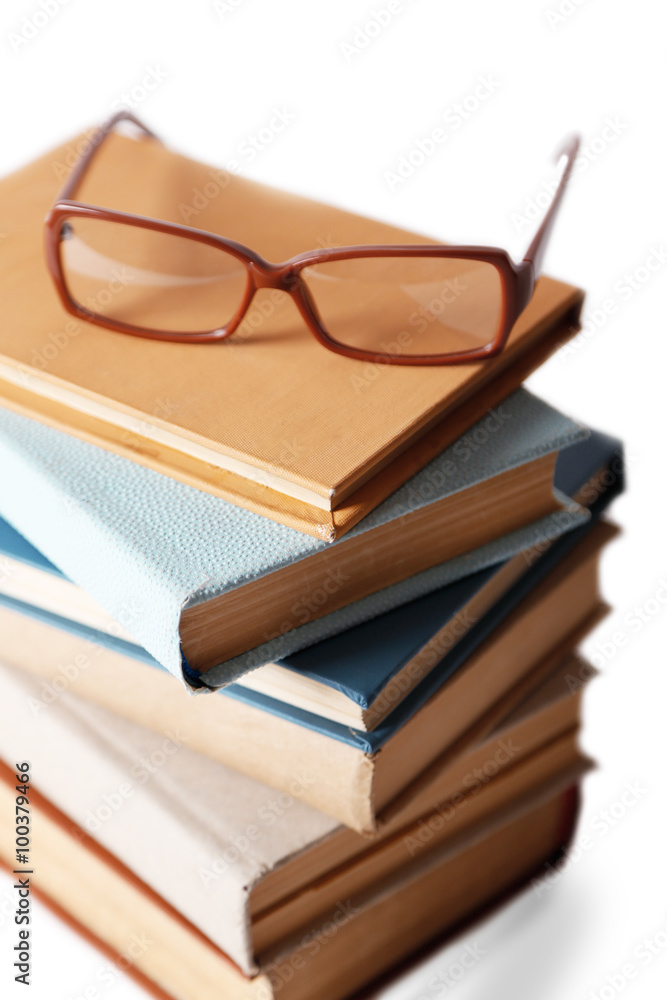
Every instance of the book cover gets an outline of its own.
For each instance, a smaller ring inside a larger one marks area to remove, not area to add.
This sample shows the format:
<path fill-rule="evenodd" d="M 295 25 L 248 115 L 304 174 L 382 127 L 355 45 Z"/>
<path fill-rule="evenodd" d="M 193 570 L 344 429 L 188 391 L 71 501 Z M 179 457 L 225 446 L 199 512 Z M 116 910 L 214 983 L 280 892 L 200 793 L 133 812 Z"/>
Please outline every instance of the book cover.
<path fill-rule="evenodd" d="M 0 203 L 7 248 L 0 265 L 3 323 L 0 333 L 0 397 L 4 404 L 188 483 L 323 539 L 339 537 L 517 386 L 546 355 L 576 330 L 582 295 L 572 287 L 543 277 L 501 356 L 475 365 L 422 368 L 366 365 L 328 352 L 304 329 L 291 301 L 277 293 L 258 296 L 243 326 L 227 343 L 207 345 L 164 343 L 114 333 L 68 315 L 61 306 L 48 275 L 43 252 L 43 220 L 61 184 L 52 166 L 64 158 L 66 147 L 54 150 L 0 182 Z M 276 262 L 316 246 L 434 241 L 232 176 L 221 197 L 212 199 L 193 224 L 248 244 Z M 157 142 L 113 134 L 95 162 L 80 197 L 112 207 L 181 223 L 181 208 L 193 191 L 211 181 L 209 168 L 170 151 Z"/>
<path fill-rule="evenodd" d="M 410 511 L 421 510 L 469 485 L 530 460 L 562 449 L 585 437 L 587 432 L 522 389 L 504 404 L 505 421 L 479 444 L 474 435 L 457 441 L 338 542 L 326 544 L 46 426 L 8 411 L 0 411 L 0 458 L 4 472 L 0 488 L 0 513 L 78 586 L 88 593 L 169 671 L 193 683 L 202 684 L 187 668 L 188 647 L 180 641 L 182 622 L 200 607 L 324 550 L 330 552 Z M 326 614 L 326 605 L 308 609 L 297 594 L 288 594 L 294 617 L 267 634 L 266 621 L 246 653 L 215 672 L 214 684 L 227 684 L 259 664 L 270 662 L 464 576 L 498 562 L 549 537 L 554 537 L 586 521 L 587 511 L 559 494 L 558 511 L 471 551 Z"/>
<path fill-rule="evenodd" d="M 204 698 L 192 698 L 163 671 L 80 638 L 79 633 L 44 624 L 16 611 L 0 609 L 6 662 L 40 678 L 40 696 L 29 706 L 36 719 L 46 716 L 63 691 L 69 691 L 165 736 L 179 730 L 190 747 L 247 775 L 304 800 L 358 831 L 373 831 L 386 812 L 417 795 L 420 780 L 446 756 L 455 756 L 472 737 L 490 732 L 500 715 L 509 713 L 538 681 L 580 642 L 605 612 L 598 590 L 598 565 L 601 549 L 617 532 L 607 524 L 595 526 L 499 623 L 466 657 L 462 644 L 442 662 L 379 729 L 363 734 L 293 710 L 270 709 L 225 695 L 232 689 Z M 309 779 L 297 787 L 291 779 L 297 771 Z M 471 642 L 484 638 L 470 631 Z"/>
<path fill-rule="evenodd" d="M 383 694 L 392 680 L 447 622 L 453 620 L 480 590 L 498 575 L 507 563 L 501 563 L 462 578 L 425 596 L 281 659 L 280 664 L 297 674 L 339 691 L 366 710 Z M 595 495 L 586 492 L 580 499 L 596 518 L 623 489 L 623 454 L 621 442 L 598 431 L 591 431 L 590 436 L 561 452 L 556 464 L 555 487 L 566 495 L 574 497 L 601 471 L 604 475 Z M 557 552 L 564 552 L 577 538 L 576 533 L 554 544 Z M 209 685 L 214 684 L 214 673 L 205 679 Z"/>
<path fill-rule="evenodd" d="M 391 683 L 420 651 L 427 649 L 446 623 L 456 619 L 482 589 L 490 584 L 502 572 L 505 562 L 470 575 L 302 650 L 276 664 L 292 674 L 341 693 L 354 704 L 366 709 L 386 695 L 392 712 L 409 692 L 402 684 L 399 698 Z M 72 629 L 84 638 L 159 667 L 158 663 L 139 646 L 124 639 L 120 625 L 101 631 L 86 624 L 85 617 L 67 619 L 51 610 L 44 595 L 46 587 L 38 580 L 35 589 L 31 590 L 32 577 L 28 578 L 23 589 L 14 584 L 18 562 L 37 572 L 63 579 L 62 572 L 4 520 L 0 519 L 0 601 L 58 627 Z M 596 519 L 623 489 L 623 450 L 620 441 L 594 430 L 588 437 L 564 450 L 559 456 L 556 467 L 555 486 L 567 495 L 579 496 Z M 432 657 L 419 673 L 410 673 L 414 688 L 449 650 L 451 645 L 446 644 L 433 651 Z M 264 694 L 262 705 L 270 711 L 283 711 L 289 718 L 290 698 L 276 699 Z M 253 691 L 263 693 L 256 679 L 261 679 L 264 669 L 260 667 L 242 678 L 256 681 L 249 690 L 238 695 L 254 703 Z M 575 533 L 554 544 L 554 556 L 567 551 L 583 532 Z M 228 694 L 234 694 L 239 686 L 237 682 L 226 689 Z M 528 586 L 533 587 L 537 576 L 531 575 Z M 521 571 L 527 571 L 530 564 L 526 558 Z M 207 684 L 214 686 L 212 678 L 207 677 Z"/>
<path fill-rule="evenodd" d="M 518 710 L 501 722 L 494 732 L 440 770 L 405 811 L 397 813 L 372 840 L 344 828 L 318 810 L 194 753 L 176 732 L 165 739 L 102 709 L 65 694 L 37 721 L 29 708 L 38 690 L 35 679 L 0 666 L 0 689 L 8 720 L 0 736 L 0 754 L 7 760 L 18 740 L 30 737 L 32 781 L 64 814 L 170 904 L 249 975 L 257 971 L 260 954 L 266 950 L 269 913 L 282 909 L 284 926 L 271 947 L 286 937 L 296 894 L 321 897 L 309 914 L 314 923 L 326 912 L 332 892 L 359 892 L 379 876 L 362 876 L 360 865 L 399 842 L 386 873 L 407 870 L 439 843 L 463 837 L 472 825 L 494 810 L 511 808 L 527 790 L 559 780 L 570 784 L 576 764 L 577 722 L 581 692 L 570 693 L 562 678 L 578 664 L 567 658 Z M 407 841 L 439 806 L 442 820 L 433 841 L 417 852 L 406 849 Z M 468 780 L 471 773 L 489 760 L 497 763 L 493 776 L 481 783 Z M 70 761 L 79 760 L 78 781 L 71 780 Z M 326 879 L 340 883 L 327 888 Z"/>
<path fill-rule="evenodd" d="M 257 975 L 247 977 L 222 949 L 217 948 L 196 927 L 110 853 L 99 846 L 41 794 L 34 792 L 34 810 L 38 823 L 36 840 L 45 858 L 36 892 L 53 911 L 114 963 L 118 962 L 155 1000 L 220 1000 L 305 1000 L 314 993 L 330 1000 L 343 1000 L 408 961 L 424 947 L 460 931 L 512 896 L 549 865 L 558 864 L 571 839 L 578 815 L 579 785 L 556 782 L 513 811 L 505 810 L 499 822 L 453 852 L 441 852 L 411 878 L 373 895 L 367 894 L 347 920 L 336 910 L 292 949 L 277 956 Z M 9 807 L 12 779 L 10 767 L 0 766 L 0 798 Z M 99 905 L 98 885 L 103 885 L 107 899 L 113 902 L 113 921 Z M 137 951 L 136 940 L 147 934 L 158 946 Z M 0 864 L 11 870 L 12 864 L 0 848 Z M 570 782 L 578 782 L 582 769 L 570 773 Z M 367 944 L 363 951 L 358 946 L 360 939 Z"/>

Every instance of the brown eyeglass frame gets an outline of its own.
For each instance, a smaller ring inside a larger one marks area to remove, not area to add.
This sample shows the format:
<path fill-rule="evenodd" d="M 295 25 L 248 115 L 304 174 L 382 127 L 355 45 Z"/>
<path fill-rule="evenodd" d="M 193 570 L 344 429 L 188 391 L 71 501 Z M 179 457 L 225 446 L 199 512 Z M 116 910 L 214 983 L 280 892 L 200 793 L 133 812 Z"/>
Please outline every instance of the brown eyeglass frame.
<path fill-rule="evenodd" d="M 522 261 L 516 264 L 503 249 L 489 247 L 438 245 L 361 245 L 309 251 L 277 264 L 271 263 L 247 246 L 206 231 L 138 215 L 108 209 L 75 200 L 75 194 L 103 141 L 120 122 L 129 121 L 153 140 L 158 138 L 129 111 L 120 111 L 102 125 L 63 186 L 45 220 L 45 247 L 47 264 L 63 306 L 71 314 L 111 330 L 141 337 L 175 342 L 206 343 L 224 340 L 231 336 L 240 324 L 256 292 L 262 288 L 278 289 L 290 295 L 309 329 L 323 346 L 343 356 L 373 363 L 426 366 L 472 363 L 496 356 L 501 352 L 517 319 L 530 301 L 561 200 L 573 168 L 580 141 L 578 136 L 568 137 L 555 158 L 567 157 L 564 170 L 548 210 Z M 467 259 L 493 264 L 500 276 L 503 302 L 499 330 L 493 342 L 475 350 L 436 355 L 417 355 L 403 356 L 364 351 L 340 343 L 327 332 L 300 272 L 307 267 L 326 262 L 365 257 L 408 257 L 413 256 Z M 73 299 L 67 287 L 60 254 L 63 221 L 77 216 L 124 224 L 194 240 L 222 250 L 243 262 L 248 275 L 243 300 L 236 314 L 224 327 L 207 332 L 189 333 L 151 330 L 112 320 L 86 309 Z"/>

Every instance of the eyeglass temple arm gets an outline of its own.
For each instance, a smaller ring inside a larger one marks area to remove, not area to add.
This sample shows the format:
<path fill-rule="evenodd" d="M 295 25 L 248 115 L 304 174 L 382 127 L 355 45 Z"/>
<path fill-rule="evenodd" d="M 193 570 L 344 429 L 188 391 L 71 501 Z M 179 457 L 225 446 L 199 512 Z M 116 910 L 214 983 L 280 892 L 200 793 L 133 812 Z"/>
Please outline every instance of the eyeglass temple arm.
<path fill-rule="evenodd" d="M 533 266 L 535 280 L 539 276 L 548 241 L 557 215 L 560 204 L 575 163 L 580 144 L 580 138 L 577 134 L 566 139 L 555 157 L 558 162 L 564 155 L 567 159 L 565 167 L 547 214 L 534 237 L 524 256 L 524 261 L 530 262 Z"/>
<path fill-rule="evenodd" d="M 99 150 L 107 136 L 114 130 L 119 123 L 129 121 L 146 135 L 157 140 L 157 136 L 129 111 L 121 110 L 112 116 L 96 130 L 93 138 L 90 143 L 90 147 L 76 165 L 59 194 L 58 200 L 72 200 L 82 181 L 95 155 Z"/>

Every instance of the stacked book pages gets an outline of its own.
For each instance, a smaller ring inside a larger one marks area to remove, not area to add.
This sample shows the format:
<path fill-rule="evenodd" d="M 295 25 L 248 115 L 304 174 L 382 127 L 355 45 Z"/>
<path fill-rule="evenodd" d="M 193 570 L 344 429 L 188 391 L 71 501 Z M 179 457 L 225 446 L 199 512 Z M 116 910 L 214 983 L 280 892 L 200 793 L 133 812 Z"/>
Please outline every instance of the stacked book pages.
<path fill-rule="evenodd" d="M 477 363 L 449 366 L 368 365 L 325 349 L 306 330 L 287 296 L 265 290 L 228 343 L 192 344 L 128 336 L 66 313 L 50 281 L 42 248 L 43 220 L 58 191 L 66 144 L 0 182 L 0 205 L 6 237 L 0 271 L 4 318 L 0 335 L 0 798 L 9 811 L 29 773 L 30 838 L 25 851 L 34 891 L 156 996 L 175 999 L 341 1000 L 366 987 L 426 946 L 462 928 L 561 857 L 575 826 L 580 780 L 593 763 L 579 748 L 582 692 L 593 672 L 576 647 L 607 611 L 599 590 L 599 558 L 618 531 L 603 515 L 624 484 L 621 443 L 562 414 L 521 387 L 525 378 L 576 330 L 583 295 L 570 286 L 543 276 L 501 354 Z M 254 246 L 270 260 L 282 260 L 313 246 L 431 242 L 404 231 L 229 176 L 189 224 Z M 183 221 L 183 205 L 214 176 L 209 169 L 153 143 L 113 134 L 84 184 L 87 201 L 172 222 Z M 18 869 L 16 845 L 2 837 L 0 859 L 12 871 Z"/>

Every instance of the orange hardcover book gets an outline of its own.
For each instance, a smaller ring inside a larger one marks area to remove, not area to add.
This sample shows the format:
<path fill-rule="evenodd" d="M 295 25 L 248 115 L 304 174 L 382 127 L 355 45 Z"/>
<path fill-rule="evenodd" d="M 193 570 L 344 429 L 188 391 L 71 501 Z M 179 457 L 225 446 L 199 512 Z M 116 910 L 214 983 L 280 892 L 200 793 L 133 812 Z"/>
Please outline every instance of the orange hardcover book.
<path fill-rule="evenodd" d="M 201 344 L 167 343 L 126 336 L 75 318 L 63 309 L 48 274 L 43 251 L 43 221 L 84 138 L 56 149 L 0 182 L 0 210 L 5 238 L 0 268 L 3 322 L 0 332 L 0 403 L 196 487 L 327 541 L 342 535 L 502 399 L 576 329 L 583 296 L 579 290 L 548 278 L 540 279 L 531 303 L 517 322 L 503 353 L 477 364 L 421 368 L 367 364 L 329 352 L 310 334 L 289 297 L 276 290 L 261 289 L 238 331 L 225 343 Z M 205 229 L 244 243 L 276 262 L 317 246 L 435 242 L 397 228 L 215 170 L 177 154 L 154 141 L 113 134 L 96 159 L 77 197 L 103 206 Z"/>

